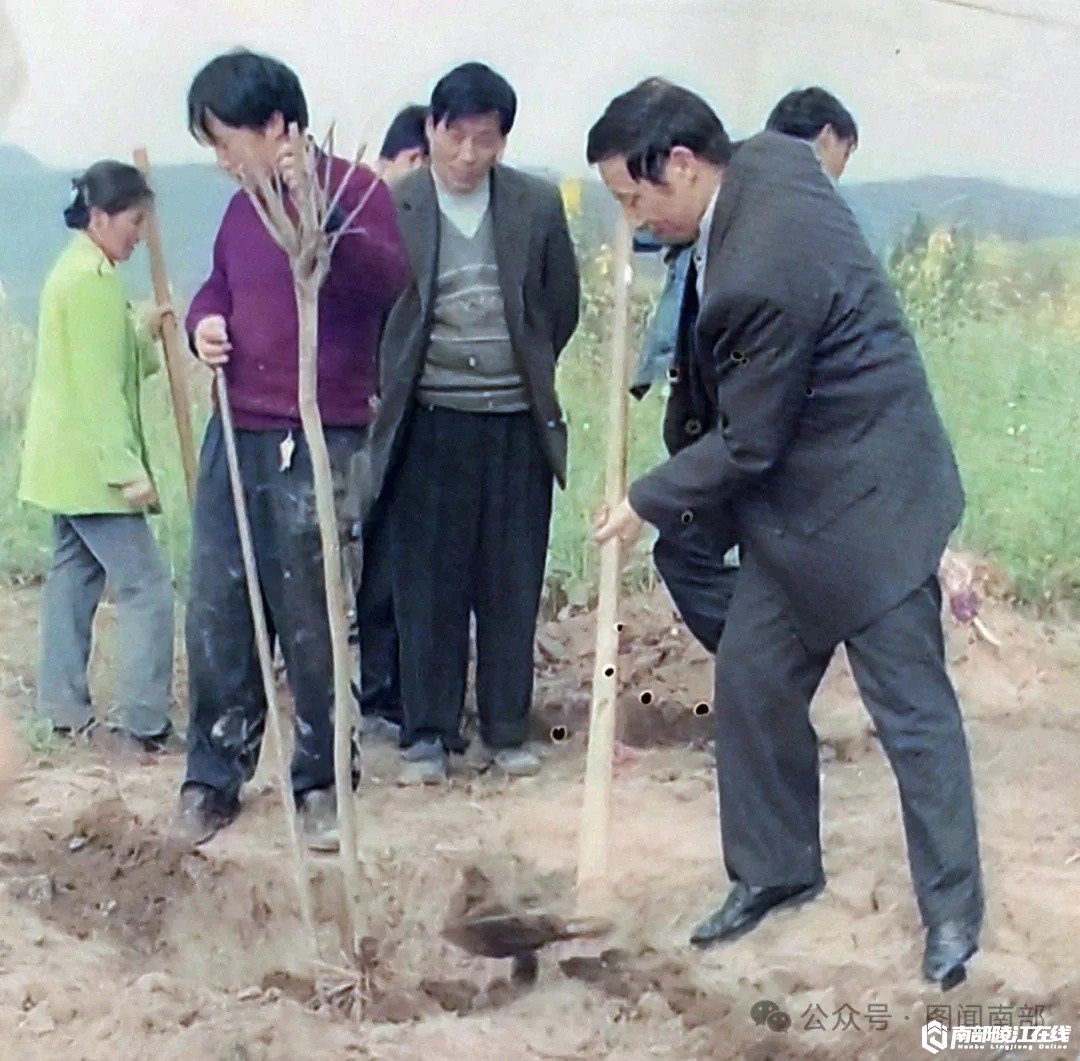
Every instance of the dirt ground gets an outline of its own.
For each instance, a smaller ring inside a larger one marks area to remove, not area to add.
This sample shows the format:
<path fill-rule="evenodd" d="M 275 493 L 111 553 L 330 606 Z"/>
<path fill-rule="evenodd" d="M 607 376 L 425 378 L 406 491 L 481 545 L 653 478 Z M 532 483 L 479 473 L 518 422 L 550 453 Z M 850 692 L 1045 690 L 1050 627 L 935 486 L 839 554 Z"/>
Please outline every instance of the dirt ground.
<path fill-rule="evenodd" d="M 1038 1006 L 1044 1023 L 1073 1026 L 1069 1051 L 964 1053 L 965 1057 L 1077 1057 L 1080 1022 L 1080 630 L 990 605 L 983 616 L 1004 645 L 1000 651 L 951 625 L 950 652 L 973 747 L 988 891 L 988 924 L 968 984 L 943 998 L 918 979 L 922 940 L 909 885 L 894 782 L 839 658 L 813 710 L 823 749 L 827 892 L 804 909 L 777 915 L 737 943 L 698 954 L 685 944 L 692 925 L 722 899 L 726 884 L 718 852 L 714 783 L 708 746 L 710 663 L 680 629 L 661 594 L 629 602 L 623 613 L 624 715 L 615 789 L 615 932 L 609 940 L 564 944 L 543 954 L 537 986 L 524 991 L 509 984 L 507 963 L 466 957 L 439 938 L 439 921 L 463 866 L 478 859 L 519 881 L 528 874 L 555 907 L 569 903 L 574 878 L 593 625 L 587 614 L 548 624 L 539 643 L 537 737 L 546 767 L 538 778 L 510 783 L 461 768 L 446 791 L 404 790 L 393 785 L 394 752 L 376 744 L 367 751 L 360 807 L 370 954 L 363 972 L 341 970 L 338 993 L 313 992 L 309 941 L 301 927 L 270 761 L 263 762 L 237 823 L 196 854 L 173 850 L 164 838 L 183 764 L 179 755 L 146 762 L 91 747 L 61 747 L 35 737 L 25 717 L 32 704 L 37 591 L 28 587 L 0 594 L 0 705 L 17 723 L 28 756 L 14 784 L 0 795 L 0 1059 L 280 1061 L 346 1058 L 505 1061 L 516 1059 L 917 1059 L 928 1005 L 983 1007 L 980 1023 L 1030 1022 Z M 310 860 L 328 965 L 339 876 L 334 858 Z M 111 694 L 111 623 L 103 617 L 95 681 L 102 704 Z M 762 1000 L 781 1012 L 764 1023 Z"/>

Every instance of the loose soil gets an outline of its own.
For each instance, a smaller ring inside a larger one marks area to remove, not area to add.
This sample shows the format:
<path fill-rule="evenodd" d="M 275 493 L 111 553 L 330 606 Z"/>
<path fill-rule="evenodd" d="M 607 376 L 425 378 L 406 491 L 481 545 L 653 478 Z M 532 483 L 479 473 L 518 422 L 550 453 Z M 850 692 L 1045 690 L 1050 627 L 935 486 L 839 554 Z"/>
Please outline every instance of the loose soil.
<path fill-rule="evenodd" d="M 609 938 L 560 943 L 542 951 L 535 985 L 513 982 L 508 961 L 470 957 L 443 940 L 440 927 L 466 865 L 481 865 L 506 891 L 562 914 L 571 912 L 595 619 L 585 612 L 547 622 L 538 645 L 536 735 L 545 768 L 538 778 L 510 783 L 461 762 L 445 791 L 396 788 L 394 750 L 382 744 L 366 749 L 359 809 L 366 903 L 360 955 L 340 955 L 342 901 L 336 860 L 310 857 L 323 964 L 317 967 L 301 923 L 269 756 L 261 764 L 237 822 L 199 852 L 179 850 L 166 837 L 183 765 L 181 756 L 135 757 L 105 748 L 42 743 L 26 720 L 32 701 L 38 591 L 24 588 L 0 592 L 0 707 L 15 724 L 24 755 L 13 782 L 0 792 L 0 1059 L 287 1061 L 348 1058 L 501 1061 L 520 1059 L 917 1059 L 928 1005 L 982 1007 L 983 1023 L 1034 1019 L 1073 1026 L 1070 1050 L 1017 1053 L 1017 1057 L 1076 1058 L 1080 1026 L 1080 630 L 1064 621 L 1037 621 L 1001 604 L 988 604 L 982 616 L 1003 644 L 1000 651 L 955 623 L 949 627 L 950 661 L 963 700 L 973 752 L 988 894 L 988 926 L 968 983 L 944 998 L 919 981 L 921 934 L 906 867 L 894 781 L 839 656 L 813 708 L 822 744 L 827 891 L 816 903 L 774 917 L 737 943 L 700 953 L 685 944 L 693 924 L 721 900 L 727 886 L 718 849 L 711 753 L 711 662 L 688 638 L 661 592 L 625 602 L 619 675 L 623 678 L 614 806 L 614 931 Z M 104 705 L 112 687 L 112 625 L 106 612 L 101 621 L 95 686 Z M 998 1048 L 967 1057 L 1009 1057 Z"/>

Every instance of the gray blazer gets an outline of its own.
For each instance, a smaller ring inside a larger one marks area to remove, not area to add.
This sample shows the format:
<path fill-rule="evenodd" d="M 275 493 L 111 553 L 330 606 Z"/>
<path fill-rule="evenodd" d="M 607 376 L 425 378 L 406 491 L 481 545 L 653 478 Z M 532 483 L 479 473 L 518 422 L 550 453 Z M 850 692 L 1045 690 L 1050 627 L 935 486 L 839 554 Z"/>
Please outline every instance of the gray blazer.
<path fill-rule="evenodd" d="M 581 278 L 559 189 L 550 183 L 500 164 L 493 170 L 491 202 L 496 254 L 508 328 L 518 368 L 525 381 L 541 446 L 560 485 L 565 486 L 567 458 L 567 430 L 555 389 L 555 368 L 558 357 L 578 326 Z M 392 477 L 408 425 L 432 329 L 432 313 L 437 277 L 440 215 L 432 176 L 425 167 L 410 174 L 393 187 L 399 225 L 411 265 L 411 281 L 388 316 L 380 345 L 380 401 L 371 439 L 371 467 L 373 494 L 377 497 Z"/>

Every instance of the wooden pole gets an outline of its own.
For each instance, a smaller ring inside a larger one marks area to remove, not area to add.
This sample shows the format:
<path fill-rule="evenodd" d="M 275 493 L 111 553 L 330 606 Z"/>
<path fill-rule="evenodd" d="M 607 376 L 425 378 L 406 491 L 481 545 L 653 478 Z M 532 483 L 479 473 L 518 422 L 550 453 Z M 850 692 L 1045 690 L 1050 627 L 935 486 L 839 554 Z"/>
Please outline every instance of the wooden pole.
<path fill-rule="evenodd" d="M 278 790 L 285 816 L 286 830 L 302 922 L 306 931 L 314 963 L 320 959 L 320 945 L 315 920 L 313 895 L 300 837 L 289 767 L 285 757 L 284 731 L 273 666 L 273 652 L 266 620 L 262 591 L 255 558 L 251 527 L 240 469 L 234 429 L 224 372 L 218 367 L 213 373 L 222 425 L 230 483 L 253 624 L 260 671 L 267 708 L 267 720 L 271 750 L 275 763 Z"/>
<path fill-rule="evenodd" d="M 613 761 L 616 729 L 616 703 L 618 680 L 618 643 L 617 620 L 622 559 L 620 539 L 614 537 L 601 547 L 596 646 L 578 859 L 577 902 L 579 914 L 604 914 L 611 905 L 610 860 Z M 631 359 L 629 335 L 629 297 L 632 232 L 628 221 L 620 211 L 614 246 L 613 277 L 615 294 L 612 327 L 612 388 L 609 401 L 608 440 L 605 479 L 605 503 L 610 511 L 627 495 L 627 422 Z"/>
<path fill-rule="evenodd" d="M 167 318 L 163 323 L 162 334 L 167 374 L 178 434 L 183 468 L 189 504 L 193 501 L 197 472 L 196 452 L 185 380 L 188 356 L 179 323 L 175 318 Z M 146 238 L 149 255 L 154 297 L 160 306 L 171 301 L 159 224 L 156 211 L 152 209 L 147 218 Z M 133 152 L 135 166 L 149 178 L 150 166 L 146 148 L 138 147 Z"/>

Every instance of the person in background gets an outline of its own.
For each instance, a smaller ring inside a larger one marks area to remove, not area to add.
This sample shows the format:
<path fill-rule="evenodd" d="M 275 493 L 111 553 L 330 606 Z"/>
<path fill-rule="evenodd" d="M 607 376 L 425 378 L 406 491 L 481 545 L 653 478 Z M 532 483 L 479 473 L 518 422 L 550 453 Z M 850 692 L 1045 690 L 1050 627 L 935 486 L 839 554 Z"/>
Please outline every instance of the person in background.
<path fill-rule="evenodd" d="M 389 184 L 393 184 L 416 168 L 428 164 L 429 150 L 426 134 L 427 107 L 419 104 L 409 104 L 395 116 L 386 132 L 375 168 L 376 173 Z"/>
<path fill-rule="evenodd" d="M 41 296 L 37 354 L 28 410 L 19 491 L 20 500 L 52 513 L 53 557 L 43 591 L 36 710 L 59 733 L 86 731 L 96 720 L 87 678 L 95 615 L 107 583 L 117 608 L 118 710 L 112 728 L 140 749 L 162 751 L 172 730 L 170 711 L 173 662 L 173 591 L 167 568 L 146 516 L 160 509 L 139 405 L 144 381 L 162 366 L 156 344 L 168 307 L 159 307 L 145 323 L 135 319 L 115 265 L 128 259 L 140 241 L 152 193 L 143 175 L 131 165 L 104 159 L 73 181 L 74 196 L 64 212 L 64 221 L 75 233 L 48 275 Z"/>
<path fill-rule="evenodd" d="M 666 270 L 663 285 L 641 346 L 638 362 L 630 388 L 630 394 L 640 402 L 654 384 L 666 380 L 674 356 L 679 314 L 683 296 L 683 288 L 690 260 L 691 246 L 683 244 L 671 246 L 663 244 L 644 230 L 634 233 L 633 250 L 639 254 L 659 253 Z"/>
<path fill-rule="evenodd" d="M 766 122 L 766 129 L 805 141 L 812 147 L 824 170 L 834 182 L 839 181 L 859 142 L 858 128 L 849 110 L 833 95 L 821 87 L 814 86 L 789 92 L 775 105 Z"/>
<path fill-rule="evenodd" d="M 224 370 L 236 431 L 236 443 L 271 637 L 278 635 L 295 704 L 296 725 L 292 781 L 305 840 L 312 849 L 332 852 L 339 844 L 334 786 L 333 666 L 310 452 L 302 433 L 298 402 L 298 324 L 290 262 L 266 230 L 247 194 L 240 189 L 229 202 L 214 244 L 211 273 L 190 304 L 186 322 L 193 349 L 204 363 Z M 187 619 L 190 713 L 187 765 L 175 828 L 179 839 L 201 844 L 236 816 L 241 788 L 255 770 L 266 712 L 220 416 L 213 415 L 202 446 L 193 520 L 191 587 Z M 384 315 L 406 284 L 408 269 L 389 192 L 368 167 L 354 169 L 330 225 L 340 225 L 365 195 L 365 210 L 337 246 L 319 297 L 318 398 L 336 491 L 343 497 L 367 440 L 375 396 L 376 348 Z M 193 137 L 214 150 L 219 166 L 237 179 L 277 173 L 288 190 L 295 188 L 301 163 L 290 128 L 308 129 L 307 101 L 296 73 L 274 58 L 239 49 L 214 58 L 195 77 L 187 94 L 188 124 Z M 352 169 L 344 159 L 319 156 L 334 188 Z M 339 511 L 343 539 L 355 520 Z"/>
<path fill-rule="evenodd" d="M 567 435 L 555 388 L 556 361 L 577 327 L 580 299 L 579 270 L 559 187 L 500 164 L 517 110 L 516 93 L 503 77 L 482 63 L 466 63 L 442 77 L 433 91 L 426 125 L 432 164 L 407 175 L 392 188 L 412 268 L 412 282 L 388 318 L 381 347 L 381 404 L 372 445 L 373 476 L 389 507 L 395 617 L 398 623 L 404 715 L 402 783 L 439 783 L 447 777 L 447 753 L 466 750 L 461 730 L 469 659 L 470 615 L 476 617 L 478 717 L 485 758 L 508 775 L 523 776 L 537 772 L 540 762 L 526 746 L 533 689 L 535 633 L 550 529 L 553 478 L 565 483 Z"/>
<path fill-rule="evenodd" d="M 356 596 L 356 638 L 360 646 L 360 683 L 353 688 L 360 707 L 360 732 L 363 737 L 399 742 L 403 717 L 401 704 L 399 644 L 393 606 L 388 529 L 385 505 L 381 505 L 353 532 L 362 536 L 362 573 Z M 392 185 L 417 168 L 427 164 L 429 155 L 426 131 L 427 107 L 411 103 L 395 116 L 386 132 L 375 169 L 385 182 Z"/>

